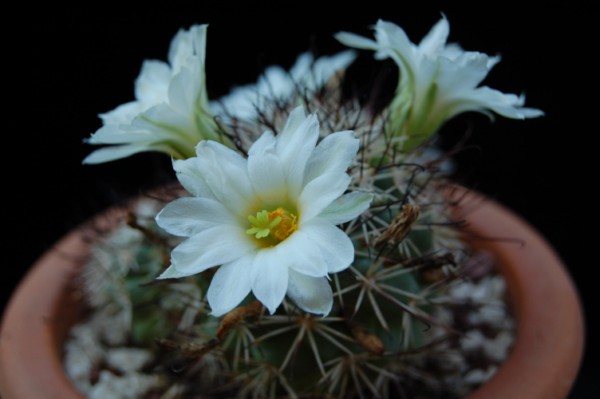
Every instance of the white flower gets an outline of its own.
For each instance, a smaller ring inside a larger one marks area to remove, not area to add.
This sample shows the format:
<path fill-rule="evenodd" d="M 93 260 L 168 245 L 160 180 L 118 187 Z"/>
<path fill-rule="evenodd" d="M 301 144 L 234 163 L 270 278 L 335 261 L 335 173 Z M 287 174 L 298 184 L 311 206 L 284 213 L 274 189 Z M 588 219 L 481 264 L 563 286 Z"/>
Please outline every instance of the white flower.
<path fill-rule="evenodd" d="M 105 144 L 112 145 L 95 151 L 85 159 L 83 163 L 100 163 L 123 158 L 142 151 L 159 151 L 167 153 L 176 158 L 186 158 L 194 155 L 194 149 L 198 142 L 204 139 L 219 140 L 219 135 L 209 107 L 205 83 L 205 54 L 207 25 L 195 25 L 188 31 L 180 30 L 172 41 L 168 56 L 169 64 L 155 60 L 145 61 L 135 84 L 136 101 L 124 104 L 112 111 L 101 115 L 104 125 L 87 140 L 91 144 Z"/>
<path fill-rule="evenodd" d="M 346 171 L 358 152 L 359 142 L 350 130 L 327 135 L 317 146 L 320 126 L 315 115 L 306 116 L 301 106 L 291 113 L 283 130 L 277 137 L 266 131 L 250 148 L 247 159 L 236 152 L 214 141 L 202 141 L 197 148 L 197 157 L 174 162 L 174 167 L 183 186 L 193 197 L 179 199 L 167 205 L 157 216 L 157 223 L 170 234 L 189 237 L 172 251 L 170 267 L 158 278 L 174 278 L 192 275 L 219 265 L 208 290 L 207 297 L 214 315 L 222 315 L 237 306 L 250 292 L 273 313 L 287 294 L 299 307 L 308 312 L 327 315 L 332 307 L 332 291 L 326 275 L 346 269 L 354 260 L 354 247 L 348 236 L 335 225 L 354 219 L 367 209 L 372 198 L 371 194 L 356 192 L 345 194 L 351 180 Z"/>
<path fill-rule="evenodd" d="M 406 136 L 405 149 L 410 149 L 418 145 L 438 130 L 444 122 L 457 114 L 468 111 L 475 111 L 485 113 L 491 116 L 490 111 L 509 118 L 521 119 L 542 116 L 543 112 L 537 109 L 523 107 L 525 97 L 503 93 L 485 86 L 477 87 L 500 59 L 478 52 L 463 51 L 459 46 L 446 43 L 449 32 L 449 25 L 446 19 L 442 18 L 421 41 L 419 45 L 412 44 L 406 34 L 400 27 L 392 23 L 379 20 L 375 28 L 375 41 L 351 33 L 343 32 L 336 35 L 336 39 L 349 46 L 366 49 L 375 50 L 377 59 L 392 58 L 400 68 L 400 80 L 396 95 L 391 107 L 392 129 Z"/>
<path fill-rule="evenodd" d="M 289 72 L 278 66 L 272 66 L 266 69 L 256 83 L 235 88 L 231 93 L 210 104 L 214 112 L 224 117 L 231 116 L 247 120 L 253 120 L 258 117 L 259 111 L 268 113 L 277 102 L 289 100 L 296 92 L 309 95 L 313 94 L 326 84 L 333 76 L 346 68 L 357 57 L 353 51 L 346 51 L 330 56 L 324 56 L 314 60 L 310 53 L 304 53 L 299 56 Z"/>

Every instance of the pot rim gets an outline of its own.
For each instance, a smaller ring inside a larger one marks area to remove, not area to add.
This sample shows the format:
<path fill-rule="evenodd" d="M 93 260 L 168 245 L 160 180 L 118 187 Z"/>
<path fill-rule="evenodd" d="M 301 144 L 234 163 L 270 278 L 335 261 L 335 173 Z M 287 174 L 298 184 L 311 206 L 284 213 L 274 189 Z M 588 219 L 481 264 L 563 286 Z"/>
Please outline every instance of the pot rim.
<path fill-rule="evenodd" d="M 574 383 L 582 358 L 584 342 L 584 327 L 582 310 L 576 289 L 559 257 L 539 233 L 511 211 L 482 195 L 459 186 L 451 186 L 449 196 L 457 201 L 457 211 L 468 223 L 468 239 L 479 248 L 489 251 L 497 256 L 500 271 L 504 276 L 517 319 L 517 336 L 510 354 L 491 379 L 466 398 L 470 399 L 504 399 L 514 397 L 533 399 L 565 398 Z M 72 384 L 64 371 L 62 363 L 62 344 L 67 336 L 68 330 L 81 316 L 81 295 L 74 283 L 74 278 L 88 257 L 74 254 L 89 253 L 91 227 L 109 229 L 126 216 L 126 208 L 114 208 L 68 234 L 38 260 L 15 291 L 5 311 L 0 329 L 0 392 L 5 399 L 41 397 L 63 399 L 82 399 L 83 395 Z M 70 310 L 65 317 L 56 317 L 65 308 Z"/>
<path fill-rule="evenodd" d="M 517 333 L 514 344 L 508 357 L 491 379 L 469 395 L 466 399 L 496 399 L 517 398 L 540 399 L 561 399 L 566 398 L 575 381 L 582 359 L 584 347 L 584 320 L 581 303 L 575 286 L 560 257 L 539 232 L 512 211 L 479 193 L 459 186 L 450 188 L 450 196 L 460 200 L 460 212 L 469 223 L 467 230 L 471 242 L 478 248 L 492 252 L 496 256 L 499 270 L 505 279 L 508 292 L 516 317 Z"/>

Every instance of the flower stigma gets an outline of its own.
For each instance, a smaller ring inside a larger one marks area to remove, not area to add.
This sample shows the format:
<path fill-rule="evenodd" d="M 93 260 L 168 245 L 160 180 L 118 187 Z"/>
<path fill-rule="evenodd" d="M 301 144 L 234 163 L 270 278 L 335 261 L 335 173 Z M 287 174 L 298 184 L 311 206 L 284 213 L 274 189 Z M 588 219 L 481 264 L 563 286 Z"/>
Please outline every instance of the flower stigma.
<path fill-rule="evenodd" d="M 247 217 L 252 227 L 245 231 L 248 235 L 253 235 L 258 239 L 271 238 L 264 244 L 277 244 L 289 237 L 298 228 L 297 215 L 288 211 L 283 208 L 279 207 L 273 211 L 262 210 L 256 213 L 256 216 L 250 215 Z"/>

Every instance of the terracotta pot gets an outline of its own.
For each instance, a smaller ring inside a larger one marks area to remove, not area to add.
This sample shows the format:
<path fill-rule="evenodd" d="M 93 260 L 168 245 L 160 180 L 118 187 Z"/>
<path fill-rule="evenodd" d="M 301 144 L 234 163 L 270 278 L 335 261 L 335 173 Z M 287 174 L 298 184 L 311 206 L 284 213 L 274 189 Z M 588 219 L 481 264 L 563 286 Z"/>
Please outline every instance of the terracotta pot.
<path fill-rule="evenodd" d="M 583 318 L 576 291 L 559 258 L 540 235 L 515 215 L 501 206 L 469 192 L 467 201 L 462 201 L 461 210 L 470 224 L 469 231 L 474 237 L 511 238 L 522 241 L 524 245 L 505 240 L 473 239 L 474 244 L 490 251 L 498 257 L 502 274 L 505 276 L 518 323 L 518 334 L 513 350 L 506 361 L 491 380 L 469 396 L 468 399 L 502 399 L 511 398 L 542 399 L 565 398 L 575 380 L 583 350 Z M 0 392 L 4 399 L 23 398 L 69 399 L 82 398 L 63 371 L 61 360 L 61 347 L 69 328 L 80 316 L 81 305 L 80 296 L 73 278 L 85 260 L 89 245 L 85 226 L 69 234 L 39 260 L 16 291 L 5 313 L 0 333 Z M 122 211 L 112 211 L 109 216 L 95 220 L 94 226 L 112 219 L 124 216 Z M 462 196 L 465 192 L 460 188 L 452 194 Z"/>

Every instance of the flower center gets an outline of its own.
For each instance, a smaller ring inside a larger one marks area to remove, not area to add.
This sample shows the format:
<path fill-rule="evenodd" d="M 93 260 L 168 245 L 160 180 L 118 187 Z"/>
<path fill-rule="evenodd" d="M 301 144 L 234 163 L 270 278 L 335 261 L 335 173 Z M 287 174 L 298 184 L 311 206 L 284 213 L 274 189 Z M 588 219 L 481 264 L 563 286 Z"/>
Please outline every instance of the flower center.
<path fill-rule="evenodd" d="M 256 216 L 250 215 L 248 217 L 251 227 L 245 232 L 250 235 L 254 235 L 258 239 L 270 239 L 270 241 L 274 241 L 273 244 L 276 244 L 284 240 L 292 234 L 298 227 L 297 220 L 297 216 L 283 208 L 279 207 L 273 211 L 264 210 L 257 212 Z"/>

